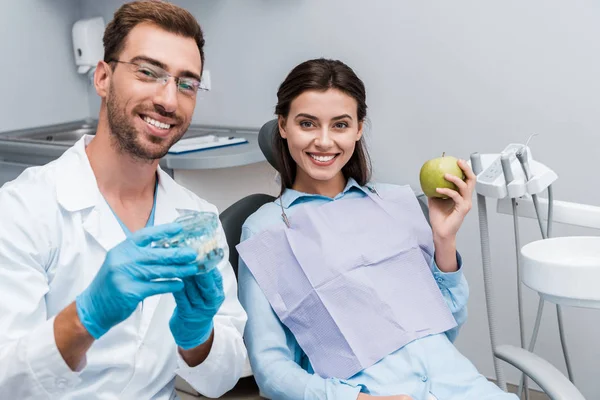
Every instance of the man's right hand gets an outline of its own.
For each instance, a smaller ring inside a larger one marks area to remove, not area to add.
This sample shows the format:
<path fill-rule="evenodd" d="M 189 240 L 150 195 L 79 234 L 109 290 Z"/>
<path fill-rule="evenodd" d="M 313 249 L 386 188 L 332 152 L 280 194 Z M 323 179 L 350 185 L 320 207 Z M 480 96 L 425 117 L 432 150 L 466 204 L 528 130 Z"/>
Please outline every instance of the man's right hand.
<path fill-rule="evenodd" d="M 149 247 L 151 242 L 177 234 L 183 227 L 179 224 L 171 223 L 142 229 L 109 251 L 98 273 L 91 283 L 76 299 L 77 314 L 82 324 L 94 339 L 98 339 L 114 326 L 129 317 L 143 299 L 154 295 L 178 291 L 183 288 L 183 282 L 172 278 L 180 279 L 197 274 L 196 260 L 197 253 L 189 248 L 166 249 Z"/>

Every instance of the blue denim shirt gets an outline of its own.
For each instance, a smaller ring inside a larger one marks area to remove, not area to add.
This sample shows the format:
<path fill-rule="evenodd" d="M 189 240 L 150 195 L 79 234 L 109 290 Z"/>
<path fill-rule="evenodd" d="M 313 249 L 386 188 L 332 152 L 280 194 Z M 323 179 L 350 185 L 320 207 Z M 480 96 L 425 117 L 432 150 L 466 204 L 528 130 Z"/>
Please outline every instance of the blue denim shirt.
<path fill-rule="evenodd" d="M 458 271 L 449 273 L 442 272 L 437 266 L 433 256 L 430 269 L 457 323 L 457 327 L 442 334 L 430 336 L 412 342 L 350 378 L 345 380 L 332 378 L 327 380 L 315 374 L 308 359 L 289 330 L 280 321 L 246 265 L 240 257 L 238 275 L 240 300 L 248 315 L 244 337 L 254 375 L 263 395 L 273 399 L 355 399 L 360 392 L 383 395 L 412 394 L 415 399 L 425 398 L 430 386 L 428 374 L 428 358 L 436 353 L 436 368 L 447 368 L 443 363 L 453 358 L 462 358 L 452 344 L 461 326 L 467 317 L 468 286 L 462 272 L 462 260 L 457 252 Z M 367 188 L 359 185 L 350 178 L 344 190 L 333 199 L 325 196 L 303 193 L 293 190 L 286 190 L 281 198 L 265 205 L 247 219 L 242 229 L 242 241 L 274 225 L 283 223 L 281 204 L 289 218 L 293 215 L 296 206 L 308 202 L 320 204 L 341 199 L 367 196 Z M 377 184 L 375 189 L 382 194 L 393 185 Z M 474 371 L 469 371 L 469 377 L 464 379 L 471 379 Z M 460 372 L 454 375 L 460 380 Z"/>

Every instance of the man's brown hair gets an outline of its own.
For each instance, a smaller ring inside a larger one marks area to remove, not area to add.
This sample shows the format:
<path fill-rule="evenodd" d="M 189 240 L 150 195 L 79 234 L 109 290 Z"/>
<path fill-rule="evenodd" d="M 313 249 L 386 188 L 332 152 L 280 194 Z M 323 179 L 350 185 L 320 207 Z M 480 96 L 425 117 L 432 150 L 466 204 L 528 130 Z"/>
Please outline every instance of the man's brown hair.
<path fill-rule="evenodd" d="M 204 66 L 204 53 L 203 49 L 205 42 L 202 30 L 197 21 L 191 13 L 184 9 L 162 0 L 142 0 L 123 4 L 114 14 L 113 20 L 107 24 L 103 37 L 104 51 L 104 61 L 117 60 L 124 46 L 129 32 L 138 24 L 146 22 L 154 24 L 169 32 L 194 39 L 197 44 L 200 53 L 202 65 L 201 73 Z"/>

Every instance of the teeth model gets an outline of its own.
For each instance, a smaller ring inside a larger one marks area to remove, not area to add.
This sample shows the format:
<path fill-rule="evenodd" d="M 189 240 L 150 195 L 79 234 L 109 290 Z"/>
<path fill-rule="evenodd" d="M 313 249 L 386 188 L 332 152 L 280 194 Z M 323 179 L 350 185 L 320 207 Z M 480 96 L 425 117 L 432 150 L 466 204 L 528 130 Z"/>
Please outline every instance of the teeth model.
<path fill-rule="evenodd" d="M 218 247 L 218 242 L 216 235 L 218 224 L 218 218 L 216 214 L 210 212 L 184 211 L 174 222 L 182 224 L 183 230 L 175 236 L 157 241 L 152 243 L 151 246 L 165 248 L 189 247 L 195 250 L 198 255 L 196 261 L 198 265 L 198 273 L 205 273 L 210 271 L 223 259 L 224 255 L 223 249 Z"/>

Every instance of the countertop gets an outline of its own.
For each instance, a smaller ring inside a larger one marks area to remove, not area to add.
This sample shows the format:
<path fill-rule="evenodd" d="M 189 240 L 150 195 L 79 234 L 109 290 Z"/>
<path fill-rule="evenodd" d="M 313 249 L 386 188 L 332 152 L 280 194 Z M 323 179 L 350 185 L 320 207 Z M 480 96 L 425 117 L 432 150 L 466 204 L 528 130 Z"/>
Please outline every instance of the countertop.
<path fill-rule="evenodd" d="M 258 131 L 255 133 L 243 133 L 239 132 L 232 132 L 230 136 L 245 138 L 249 142 L 225 147 L 175 155 L 168 154 L 162 161 L 161 165 L 174 170 L 189 169 L 209 169 L 224 168 L 240 166 L 261 162 L 266 160 L 258 145 Z"/>
<path fill-rule="evenodd" d="M 249 128 L 207 125 L 192 124 L 183 138 L 212 134 L 220 136 L 232 136 L 244 138 L 249 142 L 243 144 L 176 155 L 167 155 L 160 162 L 161 167 L 173 170 L 199 170 L 236 167 L 266 161 L 258 145 L 258 128 Z M 14 131 L 0 132 L 0 160 L 24 164 L 41 165 L 58 158 L 64 151 L 74 144 L 75 140 L 57 142 L 27 139 L 30 135 L 43 136 L 48 131 L 50 135 L 63 132 L 82 131 L 81 127 L 85 126 L 88 131 L 94 132 L 95 120 L 82 120 L 60 124 L 44 126 Z"/>

